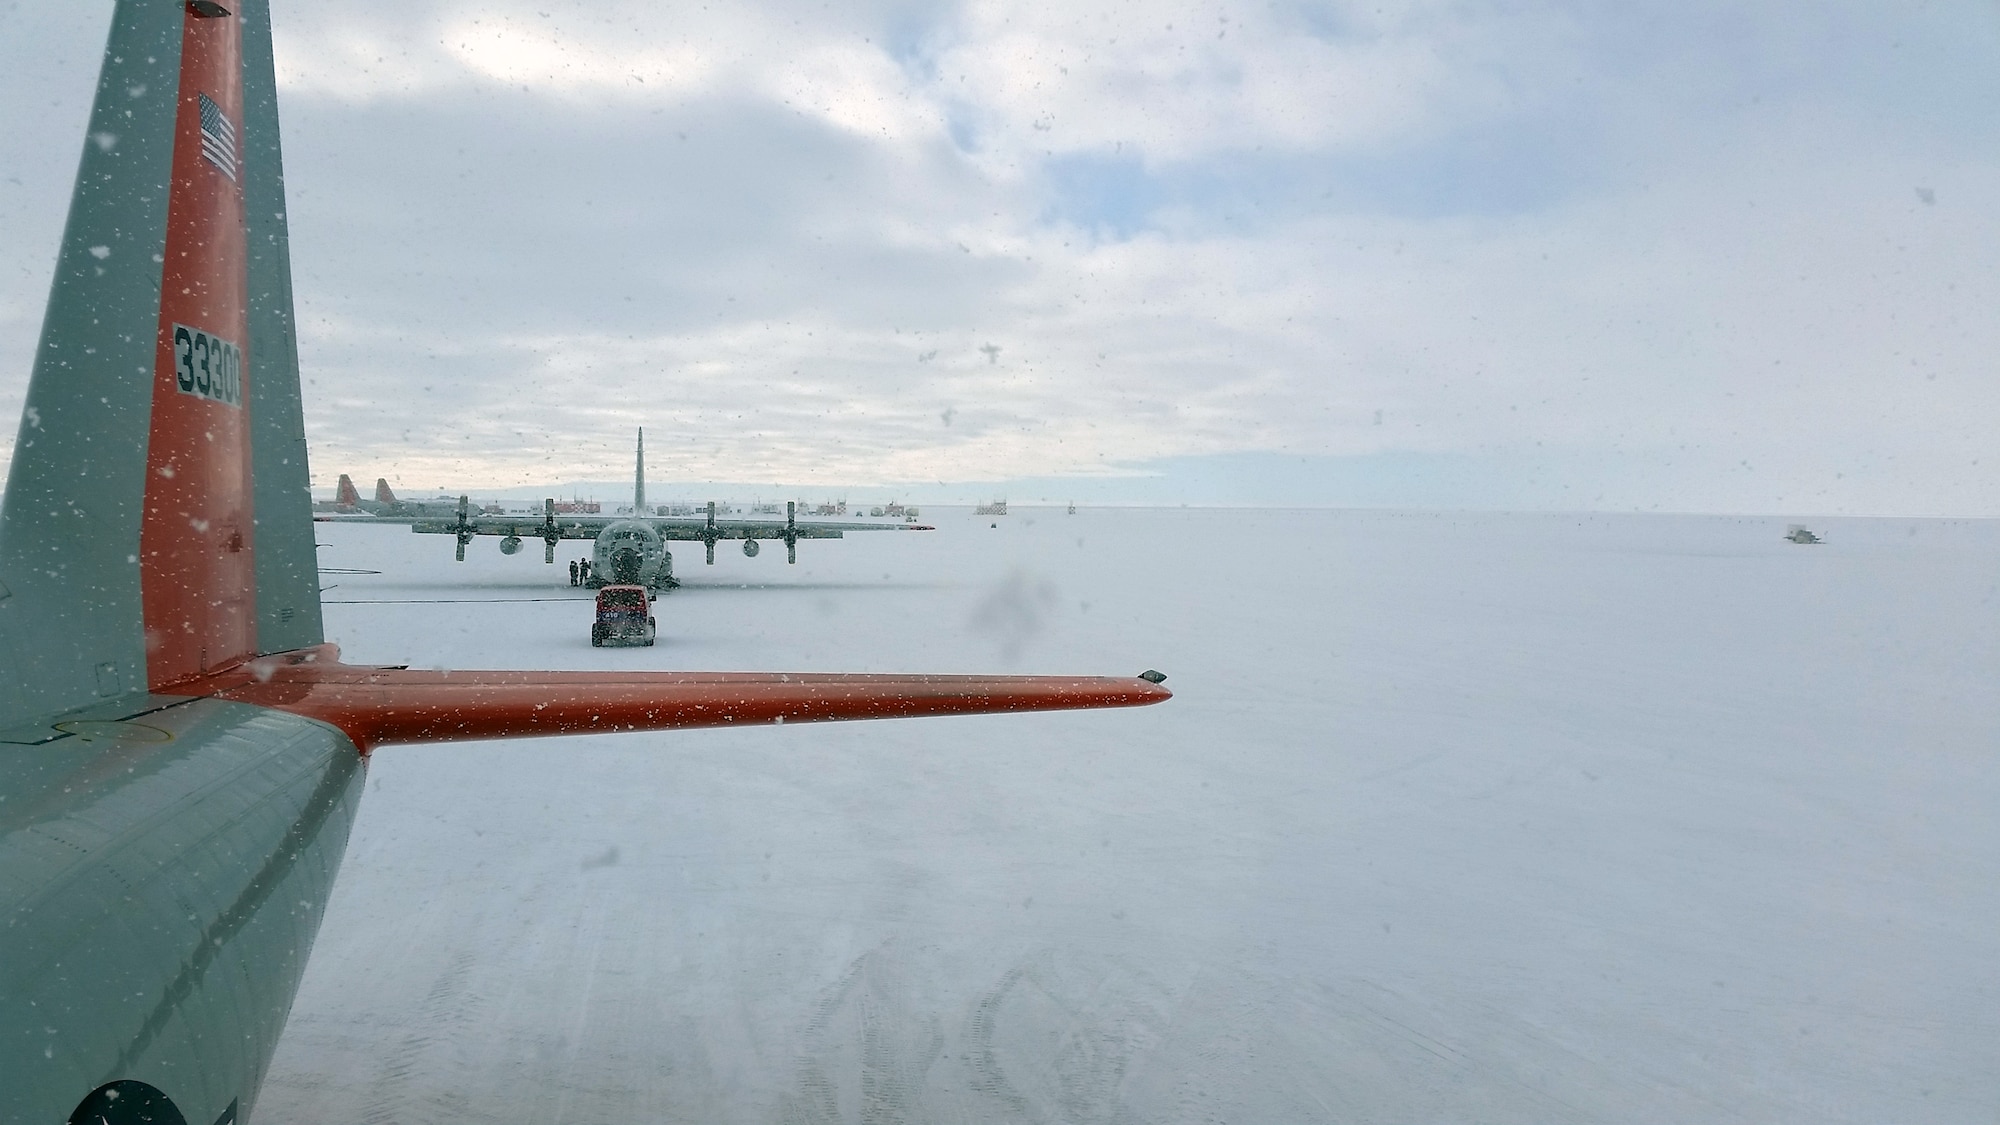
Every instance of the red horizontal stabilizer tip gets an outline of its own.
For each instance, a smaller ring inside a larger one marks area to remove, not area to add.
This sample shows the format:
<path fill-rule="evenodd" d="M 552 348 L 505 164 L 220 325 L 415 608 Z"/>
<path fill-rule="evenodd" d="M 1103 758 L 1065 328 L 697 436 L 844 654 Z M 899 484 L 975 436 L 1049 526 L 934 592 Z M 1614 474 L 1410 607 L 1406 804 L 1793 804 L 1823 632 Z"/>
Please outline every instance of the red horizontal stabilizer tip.
<path fill-rule="evenodd" d="M 1171 698 L 1171 692 L 1142 678 L 1037 676 L 869 675 L 790 673 L 440 671 L 341 665 L 336 647 L 328 645 L 253 661 L 221 675 L 173 686 L 174 695 L 203 695 L 286 711 L 336 726 L 365 753 L 377 745 L 541 735 L 1147 705 Z"/>

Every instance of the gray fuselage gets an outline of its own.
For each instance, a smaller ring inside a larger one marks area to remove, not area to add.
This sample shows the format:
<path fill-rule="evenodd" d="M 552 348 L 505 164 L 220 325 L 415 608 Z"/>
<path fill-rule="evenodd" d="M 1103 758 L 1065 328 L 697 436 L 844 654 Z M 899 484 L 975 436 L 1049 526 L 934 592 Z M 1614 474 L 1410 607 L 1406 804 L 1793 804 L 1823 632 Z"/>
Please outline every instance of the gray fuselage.
<path fill-rule="evenodd" d="M 674 585 L 671 556 L 666 548 L 664 538 L 646 521 L 635 519 L 616 522 L 606 527 L 596 536 L 593 547 L 591 584 L 636 584 L 659 590 Z"/>
<path fill-rule="evenodd" d="M 364 779 L 364 760 L 350 741 L 331 726 L 282 712 L 213 700 L 178 701 L 153 696 L 157 709 L 118 721 L 71 721 L 40 745 L 11 744 L 0 761 L 0 898 L 6 909 L 0 932 L 0 1122 L 63 1122 L 87 1093 L 112 1079 L 144 1081 L 167 1094 L 189 1122 L 215 1122 L 234 1102 L 246 1117 L 292 1003 L 349 834 Z"/>

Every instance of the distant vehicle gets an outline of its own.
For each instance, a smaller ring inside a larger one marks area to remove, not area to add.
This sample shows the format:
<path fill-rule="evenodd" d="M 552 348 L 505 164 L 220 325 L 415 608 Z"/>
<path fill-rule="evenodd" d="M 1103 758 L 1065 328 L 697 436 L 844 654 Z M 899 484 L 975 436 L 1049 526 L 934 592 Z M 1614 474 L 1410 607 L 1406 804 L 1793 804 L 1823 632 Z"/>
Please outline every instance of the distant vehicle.
<path fill-rule="evenodd" d="M 651 613 L 648 592 L 643 585 L 605 585 L 599 589 L 596 600 L 596 611 L 591 633 L 591 643 L 595 648 L 610 645 L 634 645 L 651 646 L 655 643 L 656 623 Z"/>
<path fill-rule="evenodd" d="M 1804 525 L 1794 524 L 1789 526 L 1783 538 L 1797 544 L 1819 544 L 1824 541 L 1816 534 L 1808 529 Z"/>
<path fill-rule="evenodd" d="M 518 554 L 529 540 L 543 540 L 545 564 L 554 565 L 556 544 L 565 539 L 594 539 L 589 585 L 640 585 L 655 590 L 671 589 L 679 584 L 673 574 L 669 541 L 704 542 L 707 562 L 713 565 L 716 542 L 741 539 L 746 557 L 758 556 L 762 539 L 786 544 L 788 562 L 796 562 L 796 543 L 802 539 L 842 538 L 847 531 L 932 530 L 920 524 L 799 523 L 791 504 L 784 520 L 717 520 L 720 507 L 710 502 L 703 518 L 651 516 L 645 493 L 643 430 L 638 431 L 634 499 L 628 515 L 558 515 L 555 500 L 545 500 L 541 514 L 474 514 L 461 496 L 455 519 L 419 519 L 412 523 L 413 533 L 457 536 L 457 560 L 463 561 L 466 546 L 477 536 L 498 536 L 503 555 Z"/>
<path fill-rule="evenodd" d="M 1007 514 L 1007 502 L 1003 499 L 988 504 L 978 505 L 975 510 L 975 515 L 984 515 L 995 516 Z"/>

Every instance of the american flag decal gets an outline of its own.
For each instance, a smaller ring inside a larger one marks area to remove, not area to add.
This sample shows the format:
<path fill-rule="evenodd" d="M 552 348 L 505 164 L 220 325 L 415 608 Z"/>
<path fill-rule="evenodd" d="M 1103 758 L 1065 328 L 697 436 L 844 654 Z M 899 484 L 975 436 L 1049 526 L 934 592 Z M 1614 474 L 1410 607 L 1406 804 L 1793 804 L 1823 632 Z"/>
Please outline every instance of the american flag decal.
<path fill-rule="evenodd" d="M 200 144 L 202 155 L 232 180 L 236 180 L 237 155 L 235 127 L 221 107 L 205 94 L 199 94 Z"/>

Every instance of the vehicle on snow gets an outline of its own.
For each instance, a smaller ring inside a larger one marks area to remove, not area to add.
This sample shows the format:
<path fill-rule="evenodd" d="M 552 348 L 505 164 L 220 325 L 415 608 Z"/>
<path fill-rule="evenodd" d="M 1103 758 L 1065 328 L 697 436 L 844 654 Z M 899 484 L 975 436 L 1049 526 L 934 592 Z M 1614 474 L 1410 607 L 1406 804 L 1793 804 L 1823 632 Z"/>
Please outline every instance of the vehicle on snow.
<path fill-rule="evenodd" d="M 596 612 L 591 633 L 591 643 L 595 648 L 610 645 L 637 645 L 650 646 L 655 643 L 656 623 L 651 613 L 648 592 L 643 585 L 613 584 L 600 587 L 596 599 Z"/>

